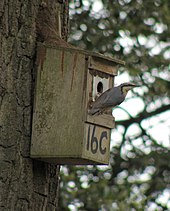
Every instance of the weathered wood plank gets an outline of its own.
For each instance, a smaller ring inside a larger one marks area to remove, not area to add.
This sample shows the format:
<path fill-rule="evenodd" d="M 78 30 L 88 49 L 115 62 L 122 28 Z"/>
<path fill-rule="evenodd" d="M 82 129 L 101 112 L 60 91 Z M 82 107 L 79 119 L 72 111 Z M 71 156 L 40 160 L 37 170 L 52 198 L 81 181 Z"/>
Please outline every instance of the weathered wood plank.
<path fill-rule="evenodd" d="M 84 55 L 65 51 L 61 51 L 54 49 L 47 48 L 45 57 L 44 61 L 38 65 L 38 70 L 36 92 L 36 100 L 34 112 L 32 142 L 33 142 L 32 149 L 32 156 L 47 157 L 54 157 L 58 154 L 63 155 L 72 155 L 73 151 L 76 155 L 81 154 L 80 147 L 81 140 L 83 136 L 83 130 L 84 106 L 85 102 L 81 100 L 84 93 L 84 89 L 87 87 L 83 87 L 84 74 L 85 62 Z"/>

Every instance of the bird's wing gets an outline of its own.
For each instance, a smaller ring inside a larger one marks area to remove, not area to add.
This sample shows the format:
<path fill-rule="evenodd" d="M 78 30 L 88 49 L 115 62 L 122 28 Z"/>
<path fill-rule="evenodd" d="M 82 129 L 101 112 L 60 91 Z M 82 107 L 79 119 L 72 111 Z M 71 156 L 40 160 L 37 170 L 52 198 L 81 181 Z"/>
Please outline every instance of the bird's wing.
<path fill-rule="evenodd" d="M 113 89 L 112 87 L 111 89 L 109 89 L 100 95 L 94 103 L 93 102 L 92 108 L 96 108 L 94 109 L 106 107 L 108 105 L 109 107 L 108 102 L 109 97 L 110 99 L 110 95 L 112 95 Z M 112 104 L 109 105 L 112 106 Z"/>
<path fill-rule="evenodd" d="M 121 94 L 121 90 L 120 87 L 116 87 L 109 89 L 99 96 L 95 102 L 93 103 L 92 108 L 96 108 L 94 109 L 101 108 L 113 107 L 117 105 L 118 105 L 123 102 L 124 98 L 125 97 Z"/>
<path fill-rule="evenodd" d="M 125 98 L 121 91 L 121 88 L 119 87 L 116 87 L 112 88 L 108 94 L 108 96 L 105 102 L 105 106 L 112 107 L 114 107 L 120 104 L 124 101 Z"/>
<path fill-rule="evenodd" d="M 122 101 L 123 103 L 124 97 L 121 93 L 121 91 L 120 87 L 116 87 L 109 89 L 99 96 L 96 101 L 92 104 L 92 107 L 89 113 L 89 114 L 93 114 L 92 115 L 104 109 L 106 109 L 110 107 L 114 107 L 118 105 L 119 105 Z"/>

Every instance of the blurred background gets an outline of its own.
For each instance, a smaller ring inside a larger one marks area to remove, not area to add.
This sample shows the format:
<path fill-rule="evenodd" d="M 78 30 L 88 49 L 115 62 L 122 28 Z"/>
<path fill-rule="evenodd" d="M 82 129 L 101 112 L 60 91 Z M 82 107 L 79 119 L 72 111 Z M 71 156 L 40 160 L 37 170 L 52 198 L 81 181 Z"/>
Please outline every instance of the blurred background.
<path fill-rule="evenodd" d="M 142 85 L 129 93 L 125 102 L 113 110 L 113 115 L 116 120 L 116 128 L 112 131 L 111 146 L 110 166 L 61 166 L 60 196 L 59 205 L 61 211 L 70 210 L 75 211 L 79 210 L 84 211 L 130 211 L 141 210 L 156 211 L 170 210 L 170 0 L 116 0 L 112 1 L 108 0 L 72 0 L 70 3 L 70 33 L 69 42 L 74 45 L 84 49 L 101 53 L 122 60 L 126 62 L 126 66 L 119 68 L 119 73 L 115 80 L 115 85 L 130 81 Z"/>

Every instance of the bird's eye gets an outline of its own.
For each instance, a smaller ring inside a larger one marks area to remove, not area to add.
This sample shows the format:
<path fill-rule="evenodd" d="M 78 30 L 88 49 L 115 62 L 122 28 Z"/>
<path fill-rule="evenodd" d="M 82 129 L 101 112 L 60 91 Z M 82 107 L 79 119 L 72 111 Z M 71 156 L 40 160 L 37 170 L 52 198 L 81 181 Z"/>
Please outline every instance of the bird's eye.
<path fill-rule="evenodd" d="M 97 91 L 98 93 L 102 93 L 103 91 L 103 84 L 104 83 L 100 82 L 97 84 Z"/>

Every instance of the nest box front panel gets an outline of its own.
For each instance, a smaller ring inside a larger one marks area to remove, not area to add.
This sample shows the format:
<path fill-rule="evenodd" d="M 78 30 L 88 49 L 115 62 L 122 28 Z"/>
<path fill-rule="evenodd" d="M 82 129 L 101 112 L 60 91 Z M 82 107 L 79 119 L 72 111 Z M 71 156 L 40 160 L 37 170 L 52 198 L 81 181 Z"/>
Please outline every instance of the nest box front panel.
<path fill-rule="evenodd" d="M 103 164 L 107 164 L 109 163 L 110 147 L 110 129 L 104 127 L 98 126 L 94 124 L 86 124 L 85 129 L 85 135 L 86 133 L 83 149 L 83 156 L 84 158 L 92 160 L 97 163 Z"/>
<path fill-rule="evenodd" d="M 92 55 L 88 60 L 87 85 L 87 99 L 86 103 L 87 107 L 86 115 L 85 134 L 84 144 L 83 151 L 83 157 L 90 159 L 99 164 L 108 164 L 110 155 L 110 142 L 111 130 L 115 125 L 114 116 L 113 118 L 111 109 L 105 113 L 101 114 L 89 115 L 89 112 L 92 104 L 100 95 L 113 86 L 114 81 L 114 77 L 117 73 L 116 64 L 107 60 L 106 58 L 99 58 Z"/>

